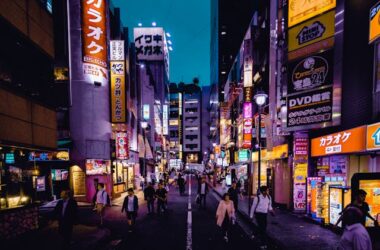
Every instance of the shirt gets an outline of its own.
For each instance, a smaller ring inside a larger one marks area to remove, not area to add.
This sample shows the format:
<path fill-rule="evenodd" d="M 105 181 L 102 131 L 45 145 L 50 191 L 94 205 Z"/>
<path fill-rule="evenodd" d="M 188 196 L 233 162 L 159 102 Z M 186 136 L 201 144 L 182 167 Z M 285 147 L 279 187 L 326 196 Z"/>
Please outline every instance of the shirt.
<path fill-rule="evenodd" d="M 133 212 L 134 210 L 134 196 L 128 196 L 128 202 L 127 211 L 129 212 Z"/>
<path fill-rule="evenodd" d="M 202 183 L 201 186 L 201 194 L 206 194 L 206 183 Z"/>
<path fill-rule="evenodd" d="M 250 213 L 250 217 L 253 217 L 253 214 L 257 212 L 258 213 L 269 213 L 267 212 L 273 210 L 271 202 L 271 199 L 269 195 L 265 196 L 261 194 L 259 194 L 260 200 L 259 202 L 258 196 L 254 198 Z"/>
<path fill-rule="evenodd" d="M 102 189 L 98 191 L 97 194 L 96 203 L 99 204 L 107 205 L 107 192 L 103 189 Z"/>
<path fill-rule="evenodd" d="M 237 201 L 238 201 L 238 196 L 239 192 L 238 188 L 235 188 L 235 189 L 231 187 L 230 189 L 229 187 L 228 193 L 232 201 L 233 199 L 234 203 Z"/>
<path fill-rule="evenodd" d="M 157 189 L 156 193 L 157 197 L 164 199 L 166 198 L 167 190 L 163 188 L 161 189 Z M 163 200 L 159 200 L 160 202 Z"/>
<path fill-rule="evenodd" d="M 339 243 L 338 249 L 341 250 L 372 250 L 372 245 L 370 237 L 367 231 L 363 225 L 359 223 L 357 223 L 346 227 Z"/>

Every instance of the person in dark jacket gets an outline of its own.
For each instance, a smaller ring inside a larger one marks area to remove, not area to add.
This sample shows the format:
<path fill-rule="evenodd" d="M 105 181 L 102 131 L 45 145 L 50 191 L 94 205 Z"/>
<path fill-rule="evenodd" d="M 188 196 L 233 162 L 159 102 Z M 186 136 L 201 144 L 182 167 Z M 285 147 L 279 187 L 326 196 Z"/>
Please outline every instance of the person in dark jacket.
<path fill-rule="evenodd" d="M 159 183 L 158 185 L 158 189 L 156 190 L 157 206 L 157 214 L 161 215 L 162 211 L 166 212 L 167 198 L 167 191 L 164 187 L 162 183 Z"/>
<path fill-rule="evenodd" d="M 181 197 L 184 194 L 185 190 L 185 184 L 186 184 L 185 180 L 180 173 L 177 180 L 178 188 L 179 186 L 179 190 Z"/>
<path fill-rule="evenodd" d="M 139 206 L 138 205 L 138 199 L 136 195 L 134 195 L 134 190 L 131 188 L 128 189 L 128 194 L 125 198 L 123 204 L 121 212 L 123 213 L 125 211 L 127 216 L 129 228 L 129 232 L 132 232 L 132 229 L 135 225 L 135 223 Z"/>
<path fill-rule="evenodd" d="M 153 186 L 152 187 L 152 183 L 148 183 L 148 185 L 144 190 L 144 198 L 147 202 L 148 212 L 148 214 L 153 214 L 154 212 L 155 193 L 155 190 Z"/>
<path fill-rule="evenodd" d="M 71 195 L 69 190 L 63 190 L 61 193 L 61 200 L 59 200 L 54 210 L 55 217 L 58 219 L 59 225 L 59 232 L 63 239 L 62 249 L 69 249 L 74 224 L 77 218 L 77 203 Z"/>
<path fill-rule="evenodd" d="M 209 188 L 207 183 L 206 182 L 206 178 L 204 177 L 202 177 L 200 183 L 198 185 L 198 193 L 197 191 L 199 202 L 199 207 L 202 208 L 206 208 L 206 197 L 209 191 Z"/>
<path fill-rule="evenodd" d="M 230 197 L 231 201 L 232 200 L 234 204 L 235 211 L 239 210 L 238 209 L 239 196 L 241 196 L 240 190 L 238 189 L 237 184 L 236 182 L 233 182 L 231 187 L 228 189 L 228 193 Z"/>

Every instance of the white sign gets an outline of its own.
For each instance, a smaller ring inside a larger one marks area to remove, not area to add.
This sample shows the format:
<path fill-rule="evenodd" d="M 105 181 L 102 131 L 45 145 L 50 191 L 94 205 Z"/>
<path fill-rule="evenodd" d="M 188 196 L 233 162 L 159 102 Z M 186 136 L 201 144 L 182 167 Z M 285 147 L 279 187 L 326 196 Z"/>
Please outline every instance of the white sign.
<path fill-rule="evenodd" d="M 111 40 L 110 43 L 110 60 L 113 61 L 123 61 L 124 59 L 124 41 L 122 40 Z"/>
<path fill-rule="evenodd" d="M 165 39 L 165 34 L 163 28 L 156 27 L 158 28 L 134 28 L 134 39 L 136 51 L 136 55 L 138 60 L 143 60 L 160 61 L 164 60 L 165 56 L 165 50 L 166 50 L 164 41 Z"/>
<path fill-rule="evenodd" d="M 168 135 L 168 105 L 163 105 L 163 135 Z"/>
<path fill-rule="evenodd" d="M 253 85 L 252 68 L 253 70 L 253 61 L 251 56 L 247 56 L 245 59 L 244 64 L 244 87 L 252 87 Z"/>
<path fill-rule="evenodd" d="M 149 104 L 144 104 L 143 107 L 143 119 L 145 120 L 149 120 L 150 118 L 150 108 Z"/>

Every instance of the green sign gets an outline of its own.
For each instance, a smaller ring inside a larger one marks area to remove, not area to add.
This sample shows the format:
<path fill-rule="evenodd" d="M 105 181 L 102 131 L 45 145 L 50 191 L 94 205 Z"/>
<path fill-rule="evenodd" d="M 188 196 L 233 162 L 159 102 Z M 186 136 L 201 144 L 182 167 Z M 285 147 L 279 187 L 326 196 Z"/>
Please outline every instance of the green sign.
<path fill-rule="evenodd" d="M 240 150 L 238 156 L 240 162 L 244 162 L 249 160 L 249 154 L 248 150 Z"/>

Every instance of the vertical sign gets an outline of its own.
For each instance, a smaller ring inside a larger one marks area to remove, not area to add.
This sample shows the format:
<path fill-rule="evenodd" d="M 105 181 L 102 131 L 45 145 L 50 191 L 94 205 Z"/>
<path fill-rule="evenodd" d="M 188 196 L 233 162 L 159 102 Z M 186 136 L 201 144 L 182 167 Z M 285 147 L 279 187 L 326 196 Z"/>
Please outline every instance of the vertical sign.
<path fill-rule="evenodd" d="M 134 28 L 134 39 L 136 50 L 136 55 L 138 60 L 148 60 L 161 61 L 165 60 L 165 56 L 164 52 L 166 51 L 164 40 L 165 37 L 163 28 L 157 28 Z"/>
<path fill-rule="evenodd" d="M 128 136 L 126 132 L 117 132 L 116 135 L 116 158 L 120 160 L 125 160 L 129 158 L 129 149 Z"/>
<path fill-rule="evenodd" d="M 149 120 L 150 118 L 150 108 L 149 104 L 144 104 L 143 107 L 143 119 L 145 120 Z"/>
<path fill-rule="evenodd" d="M 124 61 L 124 40 L 111 40 L 110 43 L 110 60 L 113 61 Z"/>
<path fill-rule="evenodd" d="M 106 28 L 106 16 L 107 11 L 106 0 L 89 0 L 85 1 L 82 1 L 82 35 L 83 57 L 83 66 L 84 74 L 90 76 L 101 79 L 107 79 L 107 51 Z"/>
<path fill-rule="evenodd" d="M 163 135 L 168 135 L 168 105 L 163 105 Z"/>
<path fill-rule="evenodd" d="M 308 174 L 308 159 L 309 143 L 309 139 L 307 134 L 299 133 L 295 133 L 293 141 L 294 145 L 293 153 L 294 151 L 293 174 L 293 198 L 294 210 L 300 212 L 306 212 L 306 201 L 307 196 L 306 191 L 306 181 Z"/>
<path fill-rule="evenodd" d="M 242 147 L 246 149 L 247 149 L 251 148 L 252 134 L 252 104 L 251 102 L 247 103 L 247 102 L 243 104 L 243 143 Z"/>
<path fill-rule="evenodd" d="M 112 114 L 111 115 L 111 119 L 112 123 L 126 123 L 126 109 L 125 86 L 125 73 L 124 66 L 125 66 L 124 62 L 113 62 L 112 60 L 111 65 L 111 110 Z"/>

